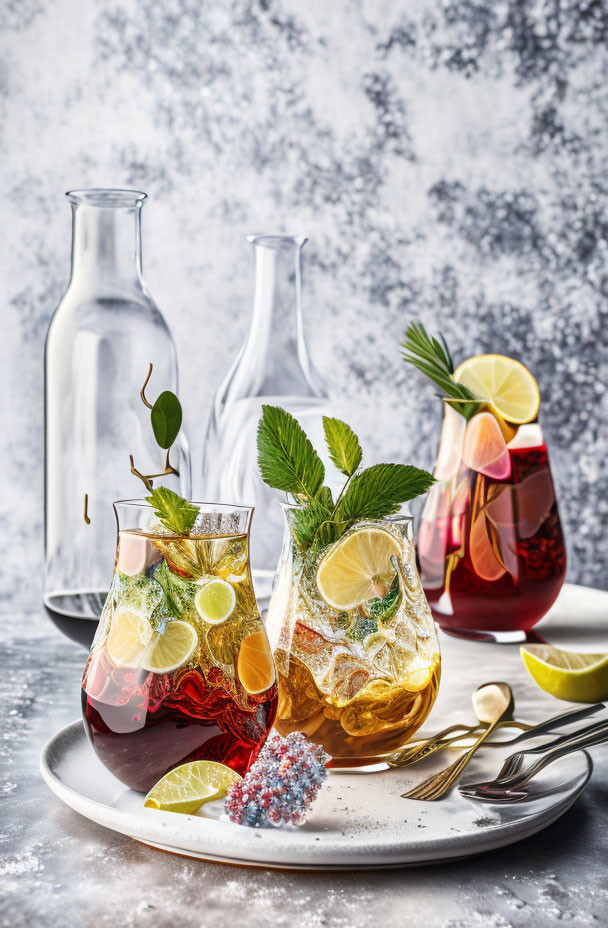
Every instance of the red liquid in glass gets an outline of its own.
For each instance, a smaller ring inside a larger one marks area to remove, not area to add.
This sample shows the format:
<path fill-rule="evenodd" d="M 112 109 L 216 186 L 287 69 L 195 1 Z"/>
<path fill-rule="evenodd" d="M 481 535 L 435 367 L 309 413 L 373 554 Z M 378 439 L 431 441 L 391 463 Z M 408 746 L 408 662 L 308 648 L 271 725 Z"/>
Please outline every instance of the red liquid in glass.
<path fill-rule="evenodd" d="M 511 464 L 509 477 L 498 481 L 461 465 L 451 480 L 432 489 L 434 518 L 424 515 L 419 531 L 418 548 L 423 586 L 436 621 L 444 629 L 504 632 L 529 629 L 545 615 L 556 599 L 565 577 L 566 555 L 545 444 L 532 447 L 508 449 Z"/>
<path fill-rule="evenodd" d="M 184 763 L 200 760 L 218 761 L 244 775 L 257 756 L 275 718 L 277 703 L 277 684 L 258 696 L 242 692 L 242 702 L 248 709 L 241 708 L 232 697 L 219 669 L 212 669 L 207 680 L 199 669 L 187 669 L 164 675 L 150 674 L 141 671 L 115 668 L 103 653 L 92 667 L 90 662 L 85 677 L 89 693 L 81 690 L 82 706 L 89 738 L 99 758 L 116 777 L 132 789 L 147 792 L 170 770 Z"/>

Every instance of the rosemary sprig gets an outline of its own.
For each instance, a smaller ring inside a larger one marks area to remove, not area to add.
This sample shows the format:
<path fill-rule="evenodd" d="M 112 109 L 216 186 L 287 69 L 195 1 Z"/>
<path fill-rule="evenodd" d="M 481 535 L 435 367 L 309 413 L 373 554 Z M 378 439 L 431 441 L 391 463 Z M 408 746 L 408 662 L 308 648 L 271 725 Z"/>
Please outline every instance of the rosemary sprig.
<path fill-rule="evenodd" d="M 430 337 L 422 323 L 411 323 L 406 330 L 403 346 L 403 357 L 406 362 L 413 365 L 435 383 L 441 391 L 441 395 L 446 397 L 451 405 L 468 420 L 479 408 L 479 401 L 468 387 L 456 383 L 453 377 L 454 366 L 451 354 L 443 335 L 439 333 L 439 338 Z"/>

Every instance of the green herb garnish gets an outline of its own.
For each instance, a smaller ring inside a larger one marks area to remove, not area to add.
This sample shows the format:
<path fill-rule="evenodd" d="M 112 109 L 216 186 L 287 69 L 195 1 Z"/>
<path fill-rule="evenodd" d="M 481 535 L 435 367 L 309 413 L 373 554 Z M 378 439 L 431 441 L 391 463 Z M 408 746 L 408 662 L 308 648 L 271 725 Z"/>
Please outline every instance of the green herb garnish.
<path fill-rule="evenodd" d="M 414 366 L 434 382 L 441 389 L 441 395 L 447 397 L 449 403 L 468 420 L 479 408 L 479 402 L 470 389 L 463 385 L 456 383 L 453 377 L 454 367 L 451 355 L 443 335 L 439 333 L 439 338 L 430 337 L 422 323 L 411 323 L 406 330 L 403 346 L 403 356 L 405 361 Z"/>
<path fill-rule="evenodd" d="M 165 469 L 159 473 L 144 475 L 137 470 L 134 463 L 133 455 L 130 455 L 131 472 L 142 481 L 150 494 L 146 499 L 155 509 L 155 513 L 164 526 L 172 533 L 178 535 L 186 535 L 190 532 L 199 513 L 198 508 L 168 488 L 162 487 L 154 488 L 153 479 L 171 474 L 179 476 L 179 471 L 170 464 L 170 451 L 179 433 L 182 422 L 182 407 L 176 395 L 170 391 L 163 391 L 152 405 L 146 398 L 145 391 L 154 367 L 150 362 L 148 373 L 140 392 L 140 396 L 145 406 L 151 410 L 151 423 L 156 441 L 160 448 L 166 451 Z"/>
<path fill-rule="evenodd" d="M 324 417 L 323 424 L 330 457 L 336 466 L 347 478 L 338 499 L 334 502 L 330 489 L 324 485 L 325 471 L 323 463 L 297 420 L 280 407 L 263 406 L 263 414 L 258 427 L 258 463 L 263 480 L 270 486 L 290 494 L 303 507 L 294 514 L 291 527 L 294 538 L 301 551 L 315 554 L 326 545 L 335 541 L 357 522 L 363 520 L 379 520 L 397 512 L 403 503 L 427 491 L 434 481 L 432 475 L 413 466 L 394 464 L 378 464 L 356 473 L 363 457 L 358 438 L 349 426 L 340 420 Z"/>
<path fill-rule="evenodd" d="M 166 487 L 158 487 L 145 499 L 154 507 L 156 516 L 171 532 L 177 535 L 187 535 L 191 530 L 199 513 L 199 508 Z"/>

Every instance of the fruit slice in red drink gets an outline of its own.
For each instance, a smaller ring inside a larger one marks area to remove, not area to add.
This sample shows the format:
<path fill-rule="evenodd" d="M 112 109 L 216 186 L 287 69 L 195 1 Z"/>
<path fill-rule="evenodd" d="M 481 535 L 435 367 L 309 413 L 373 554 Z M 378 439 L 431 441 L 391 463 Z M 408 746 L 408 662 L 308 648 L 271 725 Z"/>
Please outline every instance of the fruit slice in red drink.
<path fill-rule="evenodd" d="M 485 513 L 481 512 L 477 517 L 471 528 L 469 543 L 469 550 L 472 564 L 476 573 L 480 578 L 489 582 L 493 582 L 501 578 L 506 572 L 505 567 L 498 558 L 491 542 Z"/>
<path fill-rule="evenodd" d="M 490 478 L 499 480 L 508 478 L 511 472 L 511 463 L 505 440 L 499 425 L 494 416 L 488 412 L 482 412 L 474 416 L 468 423 L 464 437 L 463 454 L 463 460 L 467 467 Z"/>

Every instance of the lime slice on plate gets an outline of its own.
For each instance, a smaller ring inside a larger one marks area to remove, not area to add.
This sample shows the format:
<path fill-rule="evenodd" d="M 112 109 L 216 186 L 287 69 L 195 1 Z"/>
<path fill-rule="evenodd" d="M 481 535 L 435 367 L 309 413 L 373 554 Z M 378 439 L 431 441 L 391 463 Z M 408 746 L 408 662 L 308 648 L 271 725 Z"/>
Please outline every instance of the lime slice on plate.
<path fill-rule="evenodd" d="M 198 644 L 198 636 L 195 629 L 188 623 L 183 621 L 172 621 L 167 624 L 164 630 L 150 646 L 141 662 L 141 666 L 145 669 L 159 674 L 171 672 L 181 667 L 189 660 Z"/>
<path fill-rule="evenodd" d="M 398 540 L 389 532 L 383 529 L 372 527 L 355 530 L 334 544 L 324 556 L 318 568 L 316 578 L 319 591 L 324 599 L 331 607 L 343 611 L 351 610 L 375 597 L 383 598 L 396 574 L 390 560 L 392 556 L 400 557 L 402 553 Z"/>
<path fill-rule="evenodd" d="M 184 764 L 167 773 L 147 794 L 144 805 L 149 808 L 186 814 L 193 814 L 206 802 L 224 798 L 233 784 L 241 780 L 241 776 L 230 768 L 220 763 L 212 761 L 197 761 Z"/>
<path fill-rule="evenodd" d="M 608 654 L 593 654 L 562 650 L 548 645 L 529 645 L 519 648 L 524 665 L 536 683 L 545 691 L 558 698 L 574 702 L 593 703 L 608 699 Z"/>
<path fill-rule="evenodd" d="M 195 597 L 195 606 L 200 617 L 209 624 L 216 625 L 221 624 L 229 618 L 234 610 L 236 602 L 236 595 L 232 585 L 225 580 L 217 578 L 206 581 L 198 591 Z"/>
<path fill-rule="evenodd" d="M 482 355 L 472 357 L 460 364 L 453 375 L 456 382 L 469 388 L 479 400 L 484 400 L 496 415 L 510 423 L 519 424 L 528 423 L 536 418 L 540 403 L 540 396 L 537 383 L 528 369 L 518 361 L 501 355 Z"/>

